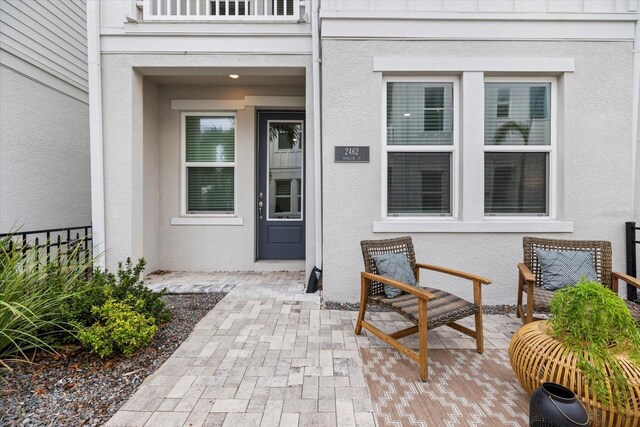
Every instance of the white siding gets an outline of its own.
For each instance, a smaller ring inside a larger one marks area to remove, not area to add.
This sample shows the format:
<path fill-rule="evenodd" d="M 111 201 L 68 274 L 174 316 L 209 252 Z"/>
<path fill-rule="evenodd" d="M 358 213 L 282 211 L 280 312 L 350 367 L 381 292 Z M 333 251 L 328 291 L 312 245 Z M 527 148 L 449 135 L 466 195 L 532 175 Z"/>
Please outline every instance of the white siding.
<path fill-rule="evenodd" d="M 78 90 L 86 93 L 88 89 L 86 26 L 86 4 L 84 0 L 53 0 L 49 1 L 37 0 L 0 0 L 0 47 L 3 51 L 2 64 L 48 86 L 54 86 L 50 79 L 55 78 L 72 87 L 65 90 L 69 96 L 79 97 Z M 17 64 L 24 65 L 24 61 L 34 68 L 21 66 L 19 70 Z"/>
<path fill-rule="evenodd" d="M 493 12 L 543 13 L 620 13 L 637 11 L 638 5 L 638 0 L 564 0 L 560 1 L 538 0 L 322 0 L 322 11 L 419 11 L 442 12 L 478 12 L 482 13 Z"/>

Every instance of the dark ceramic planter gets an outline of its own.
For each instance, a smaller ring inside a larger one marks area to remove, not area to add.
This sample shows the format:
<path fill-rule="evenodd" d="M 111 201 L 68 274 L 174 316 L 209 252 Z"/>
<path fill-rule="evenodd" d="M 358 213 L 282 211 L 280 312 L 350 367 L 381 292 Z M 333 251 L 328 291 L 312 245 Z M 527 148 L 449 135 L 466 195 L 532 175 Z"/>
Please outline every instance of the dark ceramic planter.
<path fill-rule="evenodd" d="M 530 401 L 530 416 L 529 427 L 571 427 L 580 426 L 584 427 L 589 425 L 589 417 L 585 408 L 572 391 L 561 385 L 549 382 L 545 382 L 542 386 L 537 389 L 532 393 Z"/>

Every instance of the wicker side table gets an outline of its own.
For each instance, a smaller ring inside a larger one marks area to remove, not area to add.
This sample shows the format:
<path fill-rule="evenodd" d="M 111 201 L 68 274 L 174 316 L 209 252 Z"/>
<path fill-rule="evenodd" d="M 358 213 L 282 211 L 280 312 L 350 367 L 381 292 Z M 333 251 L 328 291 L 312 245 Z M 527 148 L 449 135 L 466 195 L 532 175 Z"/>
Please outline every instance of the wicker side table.
<path fill-rule="evenodd" d="M 510 342 L 509 351 L 511 363 L 514 373 L 527 392 L 531 393 L 545 382 L 552 382 L 560 384 L 572 390 L 579 398 L 585 406 L 594 426 L 623 427 L 640 426 L 640 369 L 631 365 L 625 355 L 618 356 L 622 362 L 623 368 L 628 379 L 628 387 L 631 396 L 624 414 L 619 412 L 614 407 L 605 407 L 595 399 L 581 371 L 577 368 L 578 354 L 564 349 L 561 342 L 546 333 L 547 321 L 540 321 L 527 324 L 518 330 Z"/>

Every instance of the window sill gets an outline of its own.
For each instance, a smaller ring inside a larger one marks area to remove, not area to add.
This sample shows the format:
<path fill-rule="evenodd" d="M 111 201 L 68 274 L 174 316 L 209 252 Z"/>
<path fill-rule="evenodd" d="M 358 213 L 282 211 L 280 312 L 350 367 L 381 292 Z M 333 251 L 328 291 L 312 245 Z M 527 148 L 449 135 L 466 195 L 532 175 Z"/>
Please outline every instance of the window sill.
<path fill-rule="evenodd" d="M 242 226 L 244 223 L 242 217 L 234 217 L 185 217 L 171 218 L 171 225 L 183 226 L 184 225 L 203 225 Z"/>
<path fill-rule="evenodd" d="M 421 232 L 436 233 L 560 233 L 573 232 L 573 222 L 550 220 L 489 220 L 481 222 L 437 221 L 395 220 L 383 220 L 373 222 L 373 233 L 398 232 L 406 232 L 417 233 Z"/>

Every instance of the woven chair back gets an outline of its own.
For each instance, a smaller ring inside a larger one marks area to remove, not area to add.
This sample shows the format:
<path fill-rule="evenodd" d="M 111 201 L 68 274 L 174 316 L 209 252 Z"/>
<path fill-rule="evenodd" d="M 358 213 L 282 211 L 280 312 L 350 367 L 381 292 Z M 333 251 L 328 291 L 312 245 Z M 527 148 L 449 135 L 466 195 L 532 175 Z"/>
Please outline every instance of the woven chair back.
<path fill-rule="evenodd" d="M 597 275 L 598 281 L 608 288 L 611 288 L 612 273 L 612 254 L 611 243 L 606 241 L 568 240 L 550 239 L 530 237 L 523 237 L 524 263 L 535 276 L 535 286 L 542 286 L 542 277 L 540 265 L 537 257 L 535 253 L 536 248 L 553 251 L 590 251 L 593 255 L 594 264 Z"/>
<path fill-rule="evenodd" d="M 376 255 L 395 253 L 405 254 L 414 272 L 415 272 L 415 265 L 416 261 L 414 247 L 410 236 L 404 236 L 399 238 L 376 240 L 365 240 L 361 241 L 361 245 L 364 262 L 365 271 L 374 274 L 378 274 L 373 257 Z M 384 292 L 384 284 L 372 280 L 369 290 L 369 296 L 381 294 Z"/>

